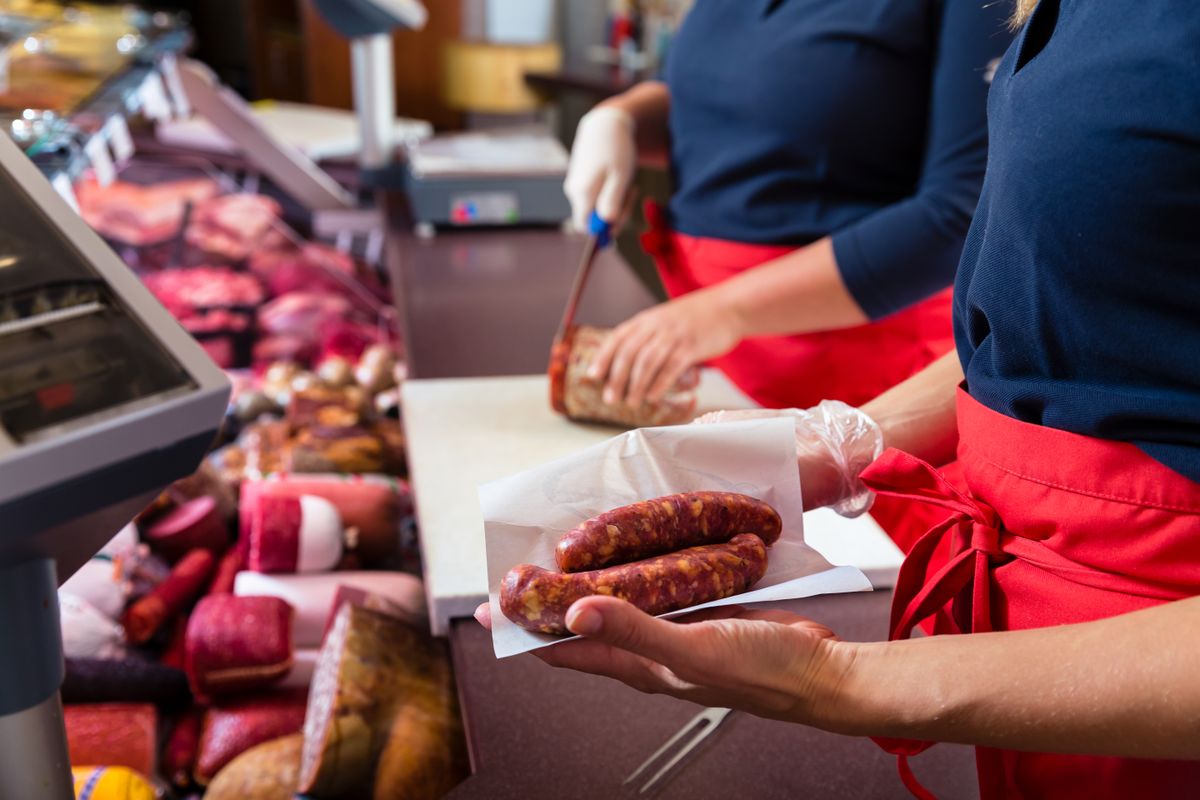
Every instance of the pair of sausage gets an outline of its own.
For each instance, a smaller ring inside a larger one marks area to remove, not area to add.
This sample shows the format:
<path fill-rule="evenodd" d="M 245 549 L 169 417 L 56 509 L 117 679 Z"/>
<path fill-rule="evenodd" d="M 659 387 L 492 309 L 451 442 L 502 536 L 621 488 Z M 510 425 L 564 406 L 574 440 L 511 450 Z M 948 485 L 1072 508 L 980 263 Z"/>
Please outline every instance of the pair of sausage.
<path fill-rule="evenodd" d="M 688 492 L 636 503 L 597 516 L 564 535 L 555 552 L 560 574 L 529 564 L 518 565 L 506 575 L 500 593 L 501 611 L 517 625 L 535 632 L 566 634 L 565 615 L 571 604 L 582 597 L 599 594 L 619 597 L 652 614 L 660 614 L 744 592 L 762 578 L 767 568 L 767 547 L 779 538 L 783 525 L 777 512 L 767 503 L 741 494 L 721 492 Z"/>

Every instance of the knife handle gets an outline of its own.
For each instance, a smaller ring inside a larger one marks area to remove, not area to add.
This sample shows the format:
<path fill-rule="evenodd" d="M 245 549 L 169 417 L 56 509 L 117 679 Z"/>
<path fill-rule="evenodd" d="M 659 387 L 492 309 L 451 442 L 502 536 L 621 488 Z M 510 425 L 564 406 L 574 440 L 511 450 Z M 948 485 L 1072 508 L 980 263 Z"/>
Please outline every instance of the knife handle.
<path fill-rule="evenodd" d="M 608 246 L 611 241 L 612 227 L 611 223 L 605 221 L 597 212 L 593 210 L 589 219 L 588 231 L 591 236 L 595 237 L 597 249 L 602 249 Z"/>

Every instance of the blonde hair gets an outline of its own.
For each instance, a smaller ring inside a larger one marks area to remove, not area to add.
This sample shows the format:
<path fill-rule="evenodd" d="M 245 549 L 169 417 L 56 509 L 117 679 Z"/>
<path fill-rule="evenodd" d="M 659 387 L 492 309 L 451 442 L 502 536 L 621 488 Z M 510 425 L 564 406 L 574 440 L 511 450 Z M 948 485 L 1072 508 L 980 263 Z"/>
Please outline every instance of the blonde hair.
<path fill-rule="evenodd" d="M 1039 0 L 1017 0 L 1013 21 L 1014 25 L 1018 25 L 1026 21 L 1033 12 Z"/>

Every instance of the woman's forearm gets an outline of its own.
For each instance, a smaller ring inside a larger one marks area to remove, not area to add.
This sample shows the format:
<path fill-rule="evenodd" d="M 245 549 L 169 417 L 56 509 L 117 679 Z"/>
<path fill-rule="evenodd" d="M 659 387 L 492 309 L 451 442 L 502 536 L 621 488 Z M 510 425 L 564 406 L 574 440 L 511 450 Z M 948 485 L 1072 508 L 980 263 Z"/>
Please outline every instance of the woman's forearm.
<path fill-rule="evenodd" d="M 738 338 L 806 333 L 851 327 L 867 323 L 869 319 L 846 288 L 838 268 L 831 239 L 826 238 L 743 272 L 721 283 L 702 290 L 713 295 L 713 301 L 722 305 L 736 326 Z"/>
<path fill-rule="evenodd" d="M 1200 682 L 1195 675 L 1200 659 L 1200 637 L 1191 634 L 1200 626 L 1200 598 L 1192 598 L 1108 619 L 1067 626 L 968 636 L 936 636 L 899 642 L 864 644 L 837 643 L 834 647 L 851 650 L 844 673 L 830 688 L 831 699 L 817 704 L 820 725 L 842 732 L 962 743 L 1029 751 L 1162 758 L 1200 759 Z"/>
<path fill-rule="evenodd" d="M 668 122 L 670 99 L 667 84 L 657 81 L 644 81 L 624 92 L 604 101 L 600 105 L 619 108 L 631 116 L 635 124 L 635 133 L 639 163 L 648 166 L 664 166 L 668 162 L 670 141 Z"/>
<path fill-rule="evenodd" d="M 954 459 L 957 442 L 956 389 L 963 379 L 961 363 L 956 352 L 951 351 L 915 375 L 862 406 L 862 410 L 874 419 L 883 432 L 885 446 L 903 450 L 938 466 Z"/>

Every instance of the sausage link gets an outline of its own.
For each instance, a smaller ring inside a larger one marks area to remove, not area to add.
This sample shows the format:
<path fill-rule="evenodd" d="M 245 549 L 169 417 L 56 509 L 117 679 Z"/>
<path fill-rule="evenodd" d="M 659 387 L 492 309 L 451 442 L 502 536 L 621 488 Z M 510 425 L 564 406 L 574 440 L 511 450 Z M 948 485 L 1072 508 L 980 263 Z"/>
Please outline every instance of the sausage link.
<path fill-rule="evenodd" d="M 500 608 L 508 619 L 529 631 L 566 635 L 565 616 L 572 603 L 581 598 L 593 595 L 608 595 L 626 600 L 647 613 L 657 615 L 745 592 L 762 578 L 767 568 L 767 549 L 761 538 L 752 534 L 741 534 L 724 543 L 695 547 L 650 559 L 587 572 L 557 573 L 529 564 L 518 565 L 506 575 L 500 591 Z"/>
<path fill-rule="evenodd" d="M 729 541 L 735 534 L 754 533 L 768 545 L 773 544 L 781 535 L 782 521 L 777 512 L 767 503 L 744 494 L 705 491 L 676 494 L 636 503 L 606 512 L 585 522 L 562 537 L 555 550 L 556 563 L 564 573 L 596 569 L 671 552 L 683 548 Z"/>

